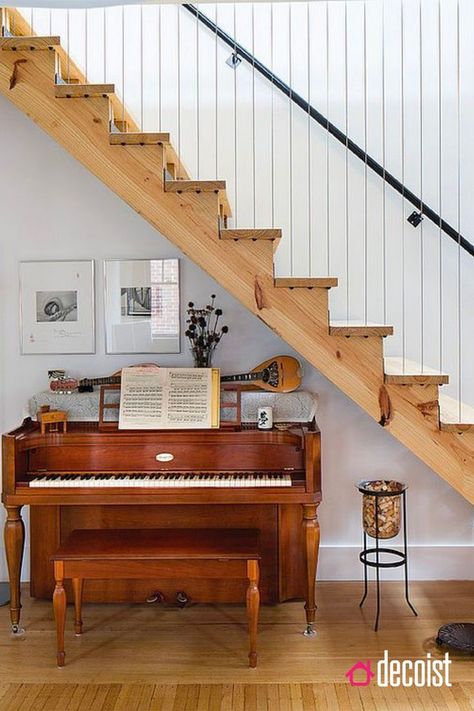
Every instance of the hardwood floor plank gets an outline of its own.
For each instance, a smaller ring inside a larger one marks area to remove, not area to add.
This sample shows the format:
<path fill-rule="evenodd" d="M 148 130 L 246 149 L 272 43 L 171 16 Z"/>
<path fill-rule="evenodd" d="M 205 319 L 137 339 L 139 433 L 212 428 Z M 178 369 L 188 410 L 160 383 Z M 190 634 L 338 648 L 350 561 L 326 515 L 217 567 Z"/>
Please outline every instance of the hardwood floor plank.
<path fill-rule="evenodd" d="M 312 684 L 312 691 L 315 704 L 315 708 L 319 711 L 330 711 L 327 701 L 327 697 L 325 691 L 325 684 Z"/>
<path fill-rule="evenodd" d="M 279 711 L 280 708 L 278 684 L 266 684 L 267 692 L 267 707 L 268 711 Z"/>
<path fill-rule="evenodd" d="M 233 695 L 232 704 L 233 702 L 232 711 L 245 711 L 245 688 L 243 684 L 235 684 L 233 687 Z"/>
<path fill-rule="evenodd" d="M 352 708 L 348 690 L 348 684 L 335 684 L 336 695 L 338 702 L 338 709 L 341 711 L 351 711 Z"/>
<path fill-rule="evenodd" d="M 232 711 L 233 688 L 233 684 L 223 684 L 222 687 L 221 698 L 220 711 Z"/>
<path fill-rule="evenodd" d="M 360 688 L 356 687 L 352 687 L 348 684 L 346 684 L 347 693 L 349 698 L 351 709 L 354 711 L 363 711 L 363 707 L 359 692 Z"/>
<path fill-rule="evenodd" d="M 0 701 L 0 711 L 37 711 L 44 708 L 53 711 L 122 711 L 126 709 L 138 711 L 386 711 L 474 711 L 474 684 L 470 682 L 455 683 L 450 687 L 410 687 L 380 688 L 374 683 L 364 688 L 352 687 L 346 683 L 243 684 L 230 685 L 212 684 L 203 685 L 197 684 L 164 685 L 142 684 L 50 684 L 44 685 L 30 684 L 4 685 L 1 690 Z"/>
<path fill-rule="evenodd" d="M 177 684 L 165 684 L 167 685 L 158 684 L 155 685 L 150 707 L 150 711 L 173 711 L 177 690 Z"/>
<path fill-rule="evenodd" d="M 94 700 L 88 710 L 89 711 L 115 711 L 117 700 L 119 696 L 121 688 L 119 684 L 105 684 L 101 685 Z"/>
<path fill-rule="evenodd" d="M 279 707 L 281 711 L 285 710 L 292 709 L 291 705 L 290 686 L 289 684 L 280 684 L 278 688 L 279 700 Z"/>

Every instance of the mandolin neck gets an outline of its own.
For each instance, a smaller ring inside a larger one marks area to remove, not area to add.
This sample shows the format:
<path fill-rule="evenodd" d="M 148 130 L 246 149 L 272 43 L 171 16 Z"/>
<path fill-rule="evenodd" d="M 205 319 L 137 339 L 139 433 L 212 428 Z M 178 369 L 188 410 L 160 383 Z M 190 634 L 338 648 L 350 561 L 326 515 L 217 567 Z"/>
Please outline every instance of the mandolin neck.
<path fill-rule="evenodd" d="M 256 371 L 254 372 L 223 376 L 221 376 L 221 382 L 252 382 L 263 379 L 264 371 Z"/>
<path fill-rule="evenodd" d="M 98 378 L 94 378 L 90 379 L 86 378 L 80 380 L 79 383 L 81 387 L 87 387 L 96 385 L 115 384 L 119 384 L 121 381 L 121 375 L 117 376 L 113 376 Z"/>

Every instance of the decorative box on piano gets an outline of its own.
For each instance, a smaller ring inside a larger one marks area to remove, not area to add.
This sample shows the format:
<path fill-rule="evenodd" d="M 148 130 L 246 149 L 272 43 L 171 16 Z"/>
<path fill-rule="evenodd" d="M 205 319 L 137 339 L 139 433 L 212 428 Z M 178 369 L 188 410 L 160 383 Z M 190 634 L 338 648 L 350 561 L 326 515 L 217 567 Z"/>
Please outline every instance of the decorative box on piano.
<path fill-rule="evenodd" d="M 27 418 L 21 426 L 3 437 L 3 502 L 7 510 L 6 547 L 12 586 L 12 624 L 19 624 L 19 580 L 24 535 L 20 508 L 30 505 L 31 547 L 31 595 L 49 598 L 53 587 L 52 569 L 49 558 L 72 530 L 80 528 L 196 528 L 223 527 L 260 529 L 262 549 L 261 590 L 264 603 L 302 597 L 306 599 L 308 625 L 314 620 L 314 584 L 319 536 L 316 513 L 321 497 L 320 434 L 315 422 L 299 423 L 282 430 L 260 431 L 255 424 L 246 423 L 235 429 L 143 431 L 100 430 L 96 422 L 69 422 L 67 432 L 41 434 L 39 424 Z M 190 599 L 206 602 L 240 602 L 243 592 L 230 582 L 217 586 L 211 581 L 199 579 L 195 581 L 156 581 L 155 587 L 148 581 L 92 581 L 85 587 L 85 599 L 99 601 L 144 601 L 155 588 L 174 599 L 176 591 L 184 589 Z"/>

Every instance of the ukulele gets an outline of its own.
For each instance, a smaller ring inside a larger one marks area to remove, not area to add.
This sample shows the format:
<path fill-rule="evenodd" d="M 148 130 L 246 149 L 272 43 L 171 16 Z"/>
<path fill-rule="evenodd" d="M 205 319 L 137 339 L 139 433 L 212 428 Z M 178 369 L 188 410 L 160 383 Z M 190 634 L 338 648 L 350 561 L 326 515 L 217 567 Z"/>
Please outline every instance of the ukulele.
<path fill-rule="evenodd" d="M 221 376 L 221 383 L 234 382 L 248 384 L 270 392 L 288 393 L 296 389 L 301 385 L 302 371 L 298 360 L 289 356 L 276 356 L 258 365 L 250 372 L 238 374 Z M 94 385 L 113 384 L 121 384 L 121 369 L 109 377 L 95 378 L 86 378 L 78 380 L 70 378 L 50 379 L 50 389 L 55 392 L 70 393 L 76 390 L 80 392 L 92 392 Z M 158 367 L 153 364 L 141 364 L 141 367 Z"/>

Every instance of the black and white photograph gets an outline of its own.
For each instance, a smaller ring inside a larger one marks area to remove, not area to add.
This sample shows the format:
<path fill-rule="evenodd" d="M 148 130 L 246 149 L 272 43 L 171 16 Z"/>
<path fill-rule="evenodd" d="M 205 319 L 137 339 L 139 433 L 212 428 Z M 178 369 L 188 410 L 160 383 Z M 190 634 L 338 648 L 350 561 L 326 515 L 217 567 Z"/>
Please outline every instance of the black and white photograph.
<path fill-rule="evenodd" d="M 121 308 L 123 316 L 132 316 L 151 317 L 151 286 L 147 286 L 143 287 L 137 287 L 121 288 Z"/>
<path fill-rule="evenodd" d="M 21 349 L 22 354 L 60 354 L 95 353 L 94 265 L 92 260 L 36 261 L 21 262 L 19 266 L 20 286 Z"/>
<path fill-rule="evenodd" d="M 77 301 L 77 291 L 38 291 L 36 294 L 36 314 L 38 323 L 44 322 L 61 321 L 75 322 L 78 320 Z"/>

